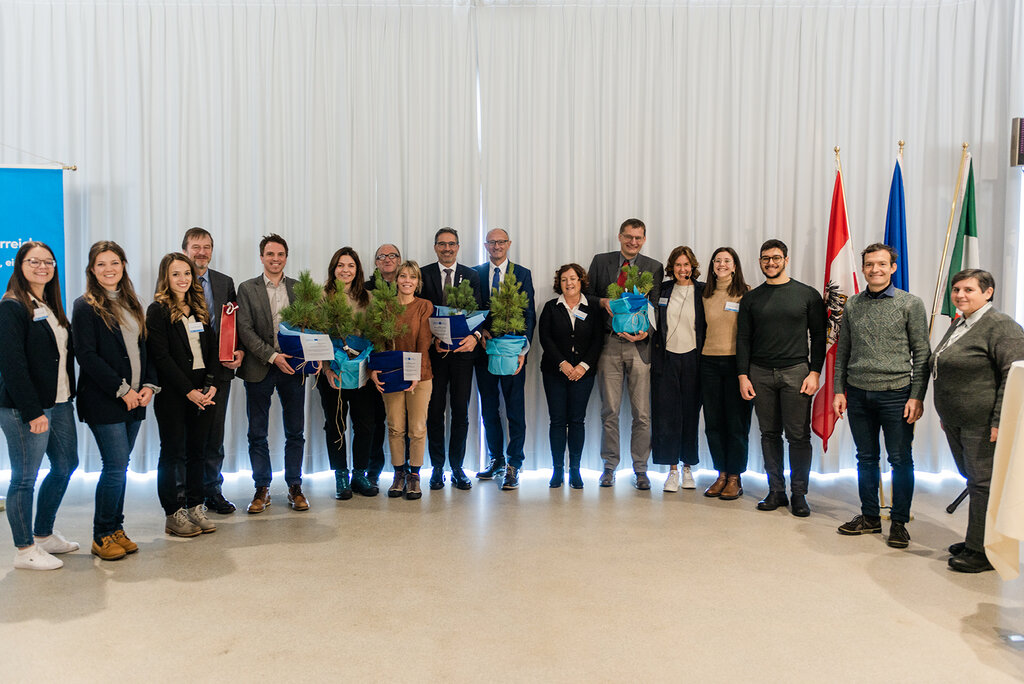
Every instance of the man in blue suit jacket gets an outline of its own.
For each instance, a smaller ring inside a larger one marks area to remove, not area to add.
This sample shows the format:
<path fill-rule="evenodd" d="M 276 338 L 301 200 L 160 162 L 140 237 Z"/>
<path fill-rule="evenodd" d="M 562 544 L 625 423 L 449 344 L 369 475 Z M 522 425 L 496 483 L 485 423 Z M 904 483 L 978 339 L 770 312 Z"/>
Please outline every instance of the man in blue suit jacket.
<path fill-rule="evenodd" d="M 427 440 L 432 469 L 429 485 L 431 490 L 443 489 L 444 485 L 445 439 L 445 417 L 450 398 L 451 422 L 447 451 L 453 487 L 466 491 L 471 488 L 471 481 L 463 470 L 469 421 L 468 415 L 474 363 L 481 334 L 478 330 L 474 335 L 467 336 L 457 349 L 441 352 L 436 340 L 429 353 L 433 379 L 427 418 Z M 458 234 L 453 228 L 444 227 L 435 233 L 434 250 L 439 260 L 421 267 L 422 289 L 420 296 L 436 306 L 445 304 L 444 288 L 448 285 L 457 286 L 465 279 L 471 283 L 475 299 L 480 307 L 480 283 L 476 272 L 473 268 L 457 263 L 459 244 Z"/>
<path fill-rule="evenodd" d="M 519 356 L 519 365 L 515 374 L 510 376 L 497 376 L 489 373 L 486 353 L 479 355 L 476 362 L 476 376 L 486 440 L 490 461 L 487 468 L 476 475 L 481 479 L 491 479 L 501 473 L 503 490 L 517 489 L 519 481 L 519 472 L 523 463 L 526 425 L 525 410 L 525 374 L 526 352 Z M 487 232 L 485 245 L 490 256 L 489 261 L 476 267 L 483 291 L 483 308 L 488 309 L 493 290 L 512 272 L 527 295 L 528 305 L 525 315 L 526 330 L 524 334 L 528 342 L 532 339 L 536 321 L 534 294 L 531 272 L 523 266 L 513 263 L 506 257 L 512 243 L 506 230 L 497 228 Z M 504 396 L 509 437 L 507 449 L 507 466 L 504 454 L 504 434 L 501 422 L 499 391 Z M 491 339 L 490 329 L 491 316 L 484 323 L 483 338 Z"/>

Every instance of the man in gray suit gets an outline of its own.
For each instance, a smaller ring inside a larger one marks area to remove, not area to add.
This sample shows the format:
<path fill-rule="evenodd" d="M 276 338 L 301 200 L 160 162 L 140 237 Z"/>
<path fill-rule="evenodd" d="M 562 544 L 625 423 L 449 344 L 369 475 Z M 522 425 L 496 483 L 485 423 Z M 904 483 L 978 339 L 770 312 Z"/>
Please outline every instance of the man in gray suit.
<path fill-rule="evenodd" d="M 244 351 L 236 350 L 232 362 L 223 362 L 213 371 L 217 390 L 213 421 L 204 451 L 204 492 L 206 507 L 220 514 L 230 514 L 236 510 L 235 505 L 224 497 L 221 490 L 223 479 L 221 471 L 224 458 L 224 429 L 231 382 L 244 357 Z M 210 317 L 211 326 L 219 337 L 222 307 L 228 302 L 236 302 L 237 297 L 233 280 L 230 276 L 209 268 L 214 246 L 212 235 L 202 227 L 193 227 L 186 231 L 182 240 L 182 250 L 195 264 L 196 276 L 203 290 Z"/>
<path fill-rule="evenodd" d="M 260 244 L 260 256 L 264 273 L 239 285 L 237 323 L 238 337 L 246 351 L 237 375 L 245 381 L 248 428 L 248 447 L 256 491 L 248 510 L 250 514 L 261 513 L 271 502 L 269 488 L 273 477 L 267 438 L 270 406 L 273 393 L 277 392 L 282 406 L 285 437 L 285 479 L 289 488 L 288 501 L 295 511 L 308 511 L 309 504 L 301 489 L 301 470 L 304 446 L 304 387 L 301 374 L 297 374 L 288 362 L 289 356 L 280 352 L 276 334 L 281 320 L 280 312 L 292 299 L 295 280 L 284 276 L 288 252 L 287 244 L 281 236 L 273 234 L 263 238 Z"/>
<path fill-rule="evenodd" d="M 639 253 L 646 240 L 646 226 L 640 219 L 630 218 L 621 224 L 618 235 L 621 250 L 595 255 L 588 272 L 590 286 L 588 293 L 599 298 L 608 315 L 608 338 L 603 348 L 599 362 L 599 382 L 602 405 L 601 411 L 603 426 L 602 455 L 604 470 L 599 482 L 601 487 L 611 487 L 615 480 L 615 472 L 620 460 L 619 416 L 622 398 L 623 382 L 627 384 L 632 413 L 631 450 L 634 473 L 633 485 L 638 489 L 647 490 L 651 486 L 646 470 L 650 452 L 651 426 L 650 368 L 651 358 L 649 338 L 647 331 L 635 335 L 612 332 L 607 287 L 613 283 L 623 284 L 625 279 L 622 267 L 636 265 L 641 272 L 651 272 L 656 286 L 663 280 L 664 272 L 661 263 Z M 652 288 L 650 297 L 659 290 Z"/>

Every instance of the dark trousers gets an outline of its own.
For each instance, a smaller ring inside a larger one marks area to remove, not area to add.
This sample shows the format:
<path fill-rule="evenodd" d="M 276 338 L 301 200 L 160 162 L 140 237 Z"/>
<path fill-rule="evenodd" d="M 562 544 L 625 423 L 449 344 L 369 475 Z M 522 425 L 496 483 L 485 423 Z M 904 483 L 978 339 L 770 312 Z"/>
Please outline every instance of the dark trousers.
<path fill-rule="evenodd" d="M 752 403 L 740 395 L 736 363 L 734 356 L 702 356 L 700 364 L 701 386 L 706 438 L 715 469 L 729 475 L 739 475 L 746 471 L 747 465 Z"/>
<path fill-rule="evenodd" d="M 550 415 L 549 436 L 553 467 L 564 468 L 566 446 L 568 446 L 570 469 L 579 469 L 585 441 L 587 408 L 596 378 L 596 374 L 592 372 L 576 381 L 571 381 L 562 373 L 552 373 L 544 372 L 542 378 Z"/>
<path fill-rule="evenodd" d="M 651 410 L 653 463 L 661 465 L 675 465 L 681 462 L 689 467 L 699 462 L 698 440 L 701 399 L 701 390 L 698 353 L 695 349 L 683 355 L 667 352 L 652 366 L 651 381 L 652 391 Z"/>
<path fill-rule="evenodd" d="M 525 380 L 527 368 L 526 362 L 518 374 L 507 376 L 492 375 L 488 370 L 487 355 L 479 354 L 476 363 L 476 376 L 480 402 L 480 407 L 485 433 L 485 437 L 490 459 L 506 460 L 508 464 L 518 469 L 523 465 L 526 427 L 525 406 Z M 499 392 L 504 399 L 509 438 L 506 451 L 504 436 L 504 432 L 501 420 Z"/>
<path fill-rule="evenodd" d="M 902 414 L 910 397 L 910 385 L 902 389 L 887 391 L 867 391 L 851 386 L 846 387 L 847 411 L 850 428 L 857 450 L 858 483 L 862 515 L 874 518 L 879 517 L 880 448 L 879 431 L 883 434 L 888 461 L 892 468 L 892 495 L 891 520 L 906 523 L 910 521 L 910 510 L 914 487 L 914 469 L 912 455 L 913 425 L 906 422 Z"/>
<path fill-rule="evenodd" d="M 376 481 L 384 467 L 386 460 L 384 450 L 384 445 L 386 441 L 386 412 L 382 395 L 371 382 L 369 392 L 366 400 L 371 403 L 373 412 L 373 429 L 371 443 L 371 451 L 369 461 L 368 476 L 372 480 Z"/>
<path fill-rule="evenodd" d="M 428 449 L 432 467 L 443 469 L 445 461 L 445 422 L 446 410 L 450 401 L 451 418 L 448 442 L 448 461 L 452 469 L 462 469 L 464 461 L 469 422 L 468 409 L 471 394 L 475 353 L 440 353 L 432 346 L 429 353 L 433 377 L 432 392 L 429 401 L 427 417 L 427 435 Z"/>
<path fill-rule="evenodd" d="M 224 458 L 224 441 L 226 414 L 231 385 L 231 380 L 215 382 L 217 390 L 214 400 L 215 404 L 213 408 L 206 411 L 213 411 L 203 455 L 204 466 L 203 473 L 203 480 L 204 496 L 209 497 L 220 493 L 223 482 L 222 469 Z"/>
<path fill-rule="evenodd" d="M 988 425 L 977 427 L 954 427 L 943 422 L 942 426 L 958 469 L 967 480 L 967 487 L 969 494 L 968 524 L 965 540 L 966 548 L 976 552 L 984 553 L 985 520 L 988 503 L 996 443 L 990 441 L 991 429 Z"/>
<path fill-rule="evenodd" d="M 321 375 L 317 383 L 325 416 L 324 427 L 330 466 L 334 470 L 347 470 L 346 445 L 347 421 L 350 416 L 353 430 L 352 449 L 352 470 L 379 473 L 383 466 L 383 461 L 375 462 L 373 456 L 378 452 L 383 459 L 382 441 L 375 444 L 375 408 L 374 399 L 381 394 L 372 383 L 358 389 L 336 389 L 331 387 L 325 375 Z"/>
<path fill-rule="evenodd" d="M 768 476 L 769 490 L 773 492 L 785 492 L 783 432 L 789 444 L 789 452 L 791 476 L 791 490 L 794 495 L 807 495 L 811 462 L 810 426 L 811 396 L 800 393 L 800 388 L 809 371 L 807 362 L 783 368 L 765 368 L 752 363 L 748 375 L 756 394 L 753 401 L 761 432 L 761 443 L 765 469 Z"/>
<path fill-rule="evenodd" d="M 154 399 L 154 412 L 157 420 L 160 440 L 160 447 L 157 468 L 157 487 L 160 503 L 166 515 L 171 515 L 183 505 L 190 508 L 204 503 L 204 455 L 210 427 L 214 417 L 213 408 L 200 411 L 196 405 L 183 396 L 175 394 L 168 388 L 156 395 Z M 184 502 L 179 501 L 178 490 L 179 473 L 184 473 L 183 484 Z"/>
<path fill-rule="evenodd" d="M 286 440 L 284 453 L 285 479 L 288 486 L 300 484 L 304 444 L 303 430 L 304 426 L 304 402 L 305 394 L 302 374 L 287 375 L 271 364 L 265 379 L 258 382 L 246 382 L 246 406 L 249 425 L 247 437 L 255 487 L 269 487 L 272 480 L 272 469 L 267 437 L 268 433 L 270 405 L 273 393 L 277 391 L 282 407 L 282 415 Z"/>

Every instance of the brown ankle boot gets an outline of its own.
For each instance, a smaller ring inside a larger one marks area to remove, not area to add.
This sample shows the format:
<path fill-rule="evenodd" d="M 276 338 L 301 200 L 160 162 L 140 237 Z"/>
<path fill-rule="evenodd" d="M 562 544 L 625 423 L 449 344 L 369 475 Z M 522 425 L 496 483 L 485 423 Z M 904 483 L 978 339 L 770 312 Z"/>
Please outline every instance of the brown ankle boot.
<path fill-rule="evenodd" d="M 708 497 L 717 497 L 721 495 L 722 491 L 726 485 L 727 478 L 726 473 L 719 471 L 718 477 L 714 483 L 704 492 L 704 495 Z"/>
<path fill-rule="evenodd" d="M 731 500 L 736 499 L 743 494 L 740 475 L 728 475 L 725 487 L 720 493 L 719 498 L 723 500 Z"/>

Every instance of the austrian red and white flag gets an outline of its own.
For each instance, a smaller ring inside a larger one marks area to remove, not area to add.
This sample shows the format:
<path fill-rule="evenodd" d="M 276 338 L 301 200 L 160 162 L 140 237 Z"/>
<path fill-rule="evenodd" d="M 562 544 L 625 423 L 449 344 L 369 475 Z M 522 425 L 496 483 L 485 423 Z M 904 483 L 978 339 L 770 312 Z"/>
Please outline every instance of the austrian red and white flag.
<path fill-rule="evenodd" d="M 812 430 L 823 440 L 823 449 L 827 451 L 828 441 L 834 430 L 836 419 L 833 409 L 835 363 L 839 330 L 846 299 L 859 291 L 856 273 L 856 263 L 850 237 L 841 170 L 837 169 L 832 201 L 828 233 L 823 295 L 827 313 L 827 324 L 826 357 L 821 377 L 820 389 L 814 399 L 812 413 Z"/>

